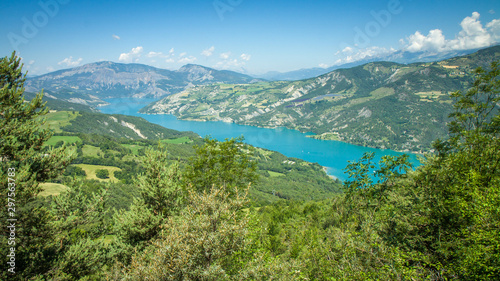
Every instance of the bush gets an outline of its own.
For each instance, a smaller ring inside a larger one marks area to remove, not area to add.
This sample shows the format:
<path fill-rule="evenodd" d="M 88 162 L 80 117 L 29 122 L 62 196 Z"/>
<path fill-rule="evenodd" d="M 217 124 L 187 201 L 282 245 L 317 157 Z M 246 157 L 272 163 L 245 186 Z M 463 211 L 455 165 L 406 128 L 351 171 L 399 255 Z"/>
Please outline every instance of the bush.
<path fill-rule="evenodd" d="M 96 177 L 101 179 L 105 179 L 109 178 L 109 171 L 105 169 L 98 169 L 100 170 L 96 170 Z"/>

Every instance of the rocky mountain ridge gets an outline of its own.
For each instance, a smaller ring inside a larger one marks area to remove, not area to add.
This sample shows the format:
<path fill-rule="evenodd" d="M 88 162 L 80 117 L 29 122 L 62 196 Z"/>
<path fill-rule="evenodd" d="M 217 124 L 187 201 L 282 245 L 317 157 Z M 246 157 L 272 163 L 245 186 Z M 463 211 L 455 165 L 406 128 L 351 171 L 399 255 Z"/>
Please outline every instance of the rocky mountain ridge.
<path fill-rule="evenodd" d="M 97 105 L 106 103 L 102 99 L 127 97 L 144 98 L 160 98 L 186 89 L 195 86 L 216 83 L 251 83 L 255 81 L 263 81 L 246 75 L 230 71 L 221 71 L 197 65 L 189 64 L 175 71 L 157 68 L 140 64 L 125 64 L 105 61 L 85 65 L 69 69 L 61 70 L 35 77 L 28 78 L 25 85 L 26 92 L 38 92 L 44 89 L 48 97 L 89 105 Z"/>

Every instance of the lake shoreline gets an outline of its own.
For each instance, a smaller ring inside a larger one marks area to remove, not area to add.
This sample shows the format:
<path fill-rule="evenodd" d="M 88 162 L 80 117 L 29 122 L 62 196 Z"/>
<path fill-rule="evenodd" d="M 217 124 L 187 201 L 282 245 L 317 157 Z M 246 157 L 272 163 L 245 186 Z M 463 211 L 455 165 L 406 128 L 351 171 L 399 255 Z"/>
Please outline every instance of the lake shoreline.
<path fill-rule="evenodd" d="M 359 160 L 366 153 L 375 153 L 374 163 L 378 163 L 384 155 L 398 156 L 403 153 L 392 150 L 372 148 L 356 145 L 341 141 L 325 141 L 307 137 L 310 133 L 303 133 L 296 129 L 290 129 L 282 126 L 270 128 L 239 124 L 232 122 L 200 120 L 195 122 L 179 118 L 172 114 L 151 113 L 147 114 L 138 112 L 150 100 L 141 100 L 130 98 L 115 98 L 104 100 L 111 104 L 99 108 L 102 113 L 113 114 L 120 114 L 141 117 L 148 121 L 162 126 L 166 128 L 182 131 L 191 131 L 203 137 L 208 136 L 221 141 L 228 139 L 244 136 L 245 142 L 253 146 L 279 152 L 288 157 L 297 158 L 326 167 L 326 173 L 342 181 L 348 178 L 343 171 L 350 162 Z M 411 163 L 415 166 L 421 165 L 415 154 L 409 154 Z"/>
<path fill-rule="evenodd" d="M 305 135 L 305 137 L 318 140 L 325 141 L 335 141 L 357 146 L 374 149 L 395 151 L 401 153 L 409 153 L 418 155 L 422 156 L 428 152 L 417 151 L 407 150 L 399 150 L 373 146 L 366 146 L 345 141 L 340 139 L 331 139 L 321 138 L 322 135 L 327 134 L 334 134 L 332 133 L 328 133 L 318 134 L 311 132 L 305 132 L 298 129 L 284 126 L 267 126 L 248 124 L 235 122 L 234 120 L 230 121 L 221 118 L 212 120 L 208 120 L 207 118 L 186 118 L 180 117 L 174 114 L 166 113 L 157 113 L 141 112 L 142 109 L 137 112 L 139 113 L 149 115 L 170 115 L 174 116 L 179 120 L 185 121 L 204 122 L 221 122 L 229 124 L 233 124 L 245 126 L 250 126 L 259 128 L 270 129 L 275 129 L 284 128 L 306 134 L 310 133 L 310 135 Z"/>
<path fill-rule="evenodd" d="M 326 175 L 332 179 L 333 180 L 339 180 L 336 176 L 332 175 L 331 176 L 328 172 L 328 167 L 322 166 L 323 170 L 326 174 Z"/>

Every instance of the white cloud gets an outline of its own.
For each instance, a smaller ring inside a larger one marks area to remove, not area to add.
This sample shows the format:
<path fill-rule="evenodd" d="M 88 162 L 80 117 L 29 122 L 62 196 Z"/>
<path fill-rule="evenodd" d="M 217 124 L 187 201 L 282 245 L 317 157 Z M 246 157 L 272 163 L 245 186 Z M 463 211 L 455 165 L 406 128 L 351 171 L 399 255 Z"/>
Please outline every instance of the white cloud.
<path fill-rule="evenodd" d="M 244 66 L 245 64 L 245 62 L 239 61 L 236 59 L 227 59 L 217 63 L 215 66 L 215 68 L 222 69 L 238 69 Z"/>
<path fill-rule="evenodd" d="M 460 25 L 461 25 L 462 29 L 454 39 L 447 40 L 440 29 L 431 30 L 428 35 L 424 35 L 417 31 L 415 34 L 409 36 L 405 42 L 404 40 L 406 50 L 410 52 L 418 52 L 422 51 L 439 52 L 457 50 L 466 50 L 491 46 L 500 36 L 499 20 L 494 20 L 486 25 L 488 29 L 485 29 L 479 20 L 480 14 L 474 11 L 471 16 L 463 19 Z"/>
<path fill-rule="evenodd" d="M 251 55 L 243 53 L 243 55 L 242 53 L 240 57 L 242 60 L 249 61 L 251 59 Z"/>
<path fill-rule="evenodd" d="M 491 14 L 495 14 L 495 12 L 492 8 L 491 10 L 489 10 L 490 15 Z"/>
<path fill-rule="evenodd" d="M 141 58 L 142 51 L 143 53 L 143 48 L 142 46 L 138 46 L 138 47 L 132 49 L 129 53 L 122 53 L 119 57 L 119 61 L 128 62 L 137 61 L 140 56 Z"/>
<path fill-rule="evenodd" d="M 196 57 L 192 56 L 185 57 L 184 58 L 185 54 L 184 52 L 182 55 L 181 53 L 181 59 L 177 62 L 182 63 L 192 63 L 196 61 L 197 59 Z"/>
<path fill-rule="evenodd" d="M 320 63 L 319 66 L 321 68 L 328 68 L 328 65 L 324 63 Z"/>
<path fill-rule="evenodd" d="M 372 46 L 374 47 L 363 48 L 365 49 L 359 49 L 349 48 L 349 55 L 340 58 L 335 61 L 334 65 L 338 65 L 342 64 L 349 63 L 365 59 L 372 57 L 377 57 L 387 55 L 392 53 L 396 51 L 394 48 L 389 49 L 382 47 Z"/>
<path fill-rule="evenodd" d="M 354 50 L 350 47 L 349 46 L 345 47 L 342 51 L 342 53 L 344 53 L 349 52 L 349 53 L 353 51 Z"/>
<path fill-rule="evenodd" d="M 468 49 L 478 48 L 490 46 L 493 42 L 491 35 L 484 28 L 479 20 L 480 14 L 476 12 L 474 12 L 471 17 L 466 17 L 461 23 L 462 30 L 459 33 L 458 38 L 451 40 L 448 48 L 455 50 L 459 50 Z"/>
<path fill-rule="evenodd" d="M 497 19 L 493 20 L 485 26 L 488 28 L 489 32 L 493 38 L 496 42 L 497 44 L 500 39 L 500 19 Z"/>
<path fill-rule="evenodd" d="M 69 57 L 64 59 L 63 61 L 59 62 L 58 61 L 58 65 L 65 65 L 69 67 L 75 67 L 79 65 L 82 61 L 84 59 L 80 58 L 75 61 L 73 61 L 73 57 L 71 56 Z"/>
<path fill-rule="evenodd" d="M 147 55 L 147 57 L 151 58 L 156 57 L 165 57 L 165 56 L 162 52 L 158 52 L 150 51 Z"/>
<path fill-rule="evenodd" d="M 55 70 L 52 66 L 48 66 L 47 68 L 46 66 L 46 70 L 50 72 L 56 71 Z"/>
<path fill-rule="evenodd" d="M 500 19 L 495 19 L 483 26 L 479 20 L 480 14 L 474 11 L 471 16 L 466 17 L 460 22 L 461 29 L 454 39 L 446 39 L 441 29 L 436 29 L 430 30 L 426 36 L 422 32 L 418 31 L 404 39 L 399 39 L 400 47 L 403 51 L 414 52 L 424 52 L 435 53 L 459 50 L 466 50 L 486 47 L 500 43 Z M 386 56 L 397 52 L 392 48 L 388 49 L 381 47 L 370 47 L 362 49 L 356 47 L 356 45 L 352 46 L 344 46 L 334 54 L 338 57 L 333 65 L 338 65 L 357 61 L 369 58 L 374 58 Z"/>
<path fill-rule="evenodd" d="M 165 62 L 169 63 L 173 63 L 176 61 L 172 58 L 169 58 L 165 60 Z"/>
<path fill-rule="evenodd" d="M 178 56 L 181 58 L 187 55 L 187 52 L 183 52 Z"/>
<path fill-rule="evenodd" d="M 232 52 L 228 52 L 220 54 L 220 58 L 224 59 L 228 59 L 230 57 L 231 53 Z"/>
<path fill-rule="evenodd" d="M 114 34 L 113 33 L 112 38 L 115 40 L 120 40 L 121 39 L 118 35 Z"/>
<path fill-rule="evenodd" d="M 446 41 L 442 31 L 438 29 L 433 29 L 435 30 L 431 30 L 427 36 L 422 35 L 419 31 L 412 35 L 408 38 L 409 44 L 406 48 L 409 52 L 428 51 L 442 51 Z"/>
<path fill-rule="evenodd" d="M 208 49 L 204 50 L 203 50 L 201 54 L 206 57 L 208 57 L 212 56 L 215 49 L 215 47 L 213 46 Z"/>

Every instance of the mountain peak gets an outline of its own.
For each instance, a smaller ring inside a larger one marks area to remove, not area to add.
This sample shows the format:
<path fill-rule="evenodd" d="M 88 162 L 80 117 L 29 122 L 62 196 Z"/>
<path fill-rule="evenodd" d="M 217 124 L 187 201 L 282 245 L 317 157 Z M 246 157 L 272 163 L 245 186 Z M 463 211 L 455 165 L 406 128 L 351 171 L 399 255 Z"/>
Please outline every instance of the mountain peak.
<path fill-rule="evenodd" d="M 240 73 L 221 71 L 194 64 L 187 64 L 177 71 L 173 71 L 136 63 L 117 63 L 109 61 L 100 61 L 79 66 L 73 68 L 60 70 L 35 77 L 30 77 L 25 84 L 26 90 L 32 92 L 37 92 L 44 89 L 56 98 L 63 100 L 71 100 L 90 105 L 105 103 L 101 99 L 130 97 L 139 98 L 149 97 L 158 98 L 182 91 L 188 87 L 217 83 L 253 83 L 254 78 Z"/>
<path fill-rule="evenodd" d="M 189 72 L 193 70 L 201 70 L 210 71 L 215 70 L 204 66 L 203 66 L 195 64 L 187 64 L 178 69 L 177 72 Z"/>

